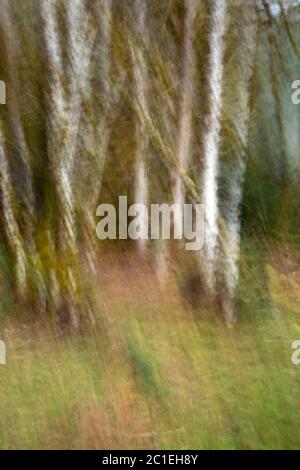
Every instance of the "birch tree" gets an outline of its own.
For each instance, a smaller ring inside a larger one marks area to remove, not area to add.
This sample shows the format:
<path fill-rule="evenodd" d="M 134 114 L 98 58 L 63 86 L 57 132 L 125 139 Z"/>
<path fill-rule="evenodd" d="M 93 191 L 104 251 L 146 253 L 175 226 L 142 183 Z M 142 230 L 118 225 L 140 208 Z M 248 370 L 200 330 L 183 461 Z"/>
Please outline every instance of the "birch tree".
<path fill-rule="evenodd" d="M 235 146 L 232 156 L 227 165 L 223 165 L 223 170 L 227 175 L 226 187 L 227 185 L 226 198 L 222 201 L 223 209 L 223 223 L 219 240 L 221 248 L 221 276 L 223 277 L 225 290 L 222 295 L 222 305 L 226 323 L 230 326 L 234 324 L 236 320 L 234 304 L 235 292 L 239 277 L 239 264 L 241 217 L 241 210 L 248 143 L 250 111 L 250 102 L 251 82 L 256 54 L 258 27 L 258 20 L 255 0 L 247 4 L 238 7 L 238 30 L 236 34 L 239 44 L 234 55 L 234 63 L 229 65 L 233 66 L 235 88 L 231 82 L 231 92 L 228 107 L 231 131 L 235 138 Z"/>
<path fill-rule="evenodd" d="M 135 46 L 132 50 L 133 54 L 133 73 L 135 86 L 136 98 L 138 105 L 144 115 L 149 115 L 148 96 L 148 85 L 147 66 L 145 56 L 145 50 L 147 47 L 147 27 L 146 16 L 147 12 L 146 7 L 146 2 L 142 0 L 134 0 L 134 14 L 136 42 Z M 135 169 L 135 180 L 134 197 L 135 203 L 142 204 L 148 207 L 149 190 L 148 186 L 147 167 L 147 156 L 149 148 L 149 141 L 147 132 L 141 120 L 137 118 L 136 125 L 136 146 Z M 140 216 L 140 237 L 138 241 L 140 252 L 145 253 L 146 239 L 148 236 L 148 221 L 145 211 Z"/>
<path fill-rule="evenodd" d="M 76 298 L 76 280 L 71 267 L 77 256 L 74 204 L 74 190 L 71 176 L 73 169 L 81 112 L 81 104 L 82 90 L 86 87 L 92 47 L 96 32 L 90 30 L 90 24 L 88 12 L 85 7 L 85 3 L 80 0 L 68 0 L 65 4 L 69 46 L 68 51 L 69 67 L 66 75 L 64 65 L 57 18 L 57 2 L 50 0 L 46 0 L 41 3 L 42 15 L 44 19 L 44 31 L 50 67 L 50 92 L 49 107 L 48 148 L 50 163 L 53 174 L 59 208 L 60 222 L 59 236 L 61 253 L 69 258 L 66 272 L 67 298 L 72 299 Z M 72 305 L 68 305 L 70 326 L 71 329 L 78 329 L 78 320 L 73 303 L 70 299 Z"/>
<path fill-rule="evenodd" d="M 219 160 L 219 151 L 221 124 L 220 121 L 222 106 L 222 96 L 224 48 L 224 37 L 226 21 L 226 0 L 212 0 L 211 5 L 209 40 L 209 56 L 207 68 L 207 113 L 203 141 L 203 172 L 201 180 L 202 184 L 202 194 L 205 213 L 205 243 L 204 248 L 201 254 L 202 268 L 204 276 L 204 280 L 208 290 L 214 294 L 216 281 L 215 275 L 216 261 L 216 250 L 218 235 L 218 182 Z"/>

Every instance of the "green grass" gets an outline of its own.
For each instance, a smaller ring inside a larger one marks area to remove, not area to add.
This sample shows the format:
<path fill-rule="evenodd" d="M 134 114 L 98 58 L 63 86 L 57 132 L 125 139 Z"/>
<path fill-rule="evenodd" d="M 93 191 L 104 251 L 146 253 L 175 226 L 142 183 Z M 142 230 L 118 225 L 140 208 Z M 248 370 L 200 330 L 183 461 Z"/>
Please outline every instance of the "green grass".
<path fill-rule="evenodd" d="M 285 291 L 285 282 L 272 267 L 267 267 L 269 302 L 257 295 L 253 279 L 253 273 L 244 267 L 240 290 L 239 314 L 240 320 L 236 329 L 228 330 L 210 311 L 188 309 L 170 299 L 158 303 L 134 299 L 126 302 L 112 300 L 108 305 L 109 315 L 105 331 L 96 331 L 85 336 L 55 338 L 49 333 L 29 333 L 25 339 L 21 332 L 11 331 L 7 346 L 7 364 L 1 367 L 0 400 L 0 448 L 5 449 L 147 448 L 160 449 L 292 449 L 300 446 L 300 368 L 291 364 L 291 343 L 300 336 L 297 304 L 290 291 Z M 248 303 L 244 298 L 248 288 Z"/>

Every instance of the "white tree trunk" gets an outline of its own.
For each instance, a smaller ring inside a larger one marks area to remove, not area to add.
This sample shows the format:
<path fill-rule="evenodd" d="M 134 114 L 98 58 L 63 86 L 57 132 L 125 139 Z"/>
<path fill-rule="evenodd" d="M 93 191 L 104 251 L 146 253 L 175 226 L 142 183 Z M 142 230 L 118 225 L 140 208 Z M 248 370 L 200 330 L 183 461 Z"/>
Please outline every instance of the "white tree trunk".
<path fill-rule="evenodd" d="M 145 61 L 144 49 L 147 45 L 146 3 L 142 0 L 135 0 L 134 7 L 136 27 L 136 39 L 135 50 L 133 58 L 133 71 L 136 89 L 136 97 L 138 105 L 141 109 L 143 114 L 149 115 L 148 96 L 148 80 L 147 65 Z M 147 130 L 140 119 L 138 117 L 136 127 L 136 137 L 137 141 L 136 148 L 135 180 L 134 199 L 135 203 L 143 204 L 148 207 L 149 191 L 149 187 L 147 172 L 147 165 L 149 145 L 149 140 L 147 134 Z M 141 237 L 138 241 L 139 250 L 144 254 L 146 248 L 148 233 L 148 220 L 142 218 L 140 227 Z"/>
<path fill-rule="evenodd" d="M 72 179 L 81 112 L 82 93 L 88 83 L 90 61 L 95 34 L 89 14 L 82 0 L 69 0 L 65 3 L 68 38 L 68 50 L 69 68 L 66 75 L 63 63 L 56 13 L 57 2 L 52 0 L 43 0 L 41 7 L 44 20 L 44 30 L 51 72 L 50 87 L 50 121 L 48 139 L 48 148 L 50 163 L 54 179 L 59 207 L 60 221 L 59 235 L 61 253 L 73 260 L 77 259 L 74 205 L 74 187 Z M 75 312 L 76 282 L 72 269 L 69 265 L 65 274 L 67 278 L 68 294 L 69 327 L 75 331 L 78 326 L 78 319 Z M 63 81 L 67 82 L 68 91 L 66 85 Z"/>
<path fill-rule="evenodd" d="M 93 55 L 94 59 L 89 82 L 83 90 L 83 100 L 90 111 L 82 115 L 81 125 L 79 133 L 78 160 L 77 164 L 76 183 L 82 188 L 78 193 L 77 204 L 82 207 L 83 214 L 86 249 L 85 257 L 91 272 L 96 273 L 97 257 L 97 242 L 95 236 L 95 224 L 94 217 L 101 190 L 103 176 L 110 133 L 109 121 L 112 113 L 112 106 L 117 93 L 116 89 L 112 89 L 111 65 L 112 61 L 112 36 L 111 25 L 112 21 L 111 0 L 104 0 L 95 6 L 95 16 L 98 32 Z M 95 91 L 95 81 L 98 85 L 99 91 Z M 82 154 L 86 155 L 85 159 L 80 158 Z"/>
<path fill-rule="evenodd" d="M 244 13 L 243 24 L 243 36 L 240 40 L 240 46 L 238 49 L 238 65 L 235 71 L 236 75 L 240 77 L 237 90 L 234 94 L 230 107 L 230 116 L 233 129 L 240 147 L 236 149 L 233 161 L 229 163 L 230 167 L 228 176 L 229 178 L 228 184 L 229 186 L 226 201 L 224 201 L 224 227 L 220 238 L 221 250 L 221 276 L 223 276 L 225 285 L 225 291 L 222 297 L 223 311 L 226 322 L 229 326 L 235 324 L 234 298 L 239 275 L 240 231 L 241 225 L 240 221 L 241 211 L 241 205 L 243 194 L 244 178 L 246 166 L 246 155 L 248 143 L 250 89 L 250 83 L 252 77 L 255 57 L 258 25 L 258 20 L 256 11 L 255 0 L 242 7 Z"/>
<path fill-rule="evenodd" d="M 45 33 L 51 71 L 51 83 L 49 141 L 50 162 L 52 167 L 60 208 L 60 212 L 63 225 L 61 232 L 63 245 L 69 249 L 72 254 L 76 252 L 74 220 L 74 209 L 72 176 L 81 112 L 81 106 L 82 90 L 87 86 L 90 60 L 95 31 L 90 31 L 88 15 L 81 0 L 70 0 L 66 3 L 69 38 L 69 51 L 70 69 L 68 75 L 69 94 L 65 90 L 65 86 L 62 82 L 64 71 L 56 17 L 56 2 L 49 0 L 42 0 L 42 10 L 45 21 Z"/>
<path fill-rule="evenodd" d="M 208 89 L 208 113 L 206 121 L 206 128 L 204 136 L 203 149 L 203 172 L 202 179 L 203 201 L 205 212 L 205 243 L 204 248 L 201 253 L 203 274 L 206 285 L 210 293 L 214 293 L 216 280 L 215 275 L 216 253 L 216 249 L 218 234 L 218 179 L 219 157 L 219 146 L 221 125 L 220 122 L 222 102 L 223 63 L 224 55 L 224 38 L 226 19 L 226 0 L 212 0 L 211 5 L 212 10 L 211 17 L 211 24 L 209 36 L 209 45 L 210 51 L 209 56 L 207 85 Z"/>

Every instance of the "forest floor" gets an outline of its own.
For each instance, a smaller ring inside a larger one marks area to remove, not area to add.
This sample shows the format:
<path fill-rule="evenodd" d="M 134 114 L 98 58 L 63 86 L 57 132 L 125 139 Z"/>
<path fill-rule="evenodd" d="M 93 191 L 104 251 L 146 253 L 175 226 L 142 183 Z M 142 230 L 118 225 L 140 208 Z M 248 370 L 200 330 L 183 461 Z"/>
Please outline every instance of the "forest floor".
<path fill-rule="evenodd" d="M 238 297 L 238 323 L 235 329 L 228 330 L 219 318 L 204 306 L 195 307 L 183 300 L 173 278 L 164 289 L 159 287 L 151 269 L 146 265 L 142 266 L 125 252 L 119 256 L 107 253 L 99 281 L 99 313 L 103 327 L 85 335 L 70 337 L 56 337 L 44 328 L 34 333 L 12 325 L 7 326 L 7 364 L 1 366 L 0 401 L 0 449 L 259 449 L 300 448 L 300 367 L 292 364 L 292 342 L 300 338 L 300 270 L 299 253 L 290 247 L 277 246 L 262 255 L 250 245 L 245 246 Z"/>

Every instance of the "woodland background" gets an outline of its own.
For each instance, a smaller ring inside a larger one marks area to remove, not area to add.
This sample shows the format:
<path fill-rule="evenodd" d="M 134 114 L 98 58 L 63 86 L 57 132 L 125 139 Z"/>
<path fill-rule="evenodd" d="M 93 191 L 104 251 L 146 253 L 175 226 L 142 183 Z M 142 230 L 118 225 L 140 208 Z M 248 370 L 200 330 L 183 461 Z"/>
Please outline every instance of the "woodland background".
<path fill-rule="evenodd" d="M 7 364 L 1 367 L 0 400 L 0 447 L 5 449 L 26 448 L 159 448 L 232 448 L 236 449 L 299 448 L 299 370 L 291 362 L 291 343 L 299 337 L 300 105 L 292 104 L 292 83 L 300 78 L 300 8 L 299 1 L 173 0 L 0 0 L 0 79 L 6 83 L 6 105 L 0 105 L 0 300 L 1 338 L 7 344 Z M 117 204 L 119 195 L 128 195 L 129 203 L 204 202 L 207 210 L 205 249 L 200 253 L 186 252 L 180 242 L 99 241 L 96 236 L 96 207 L 103 202 Z"/>

